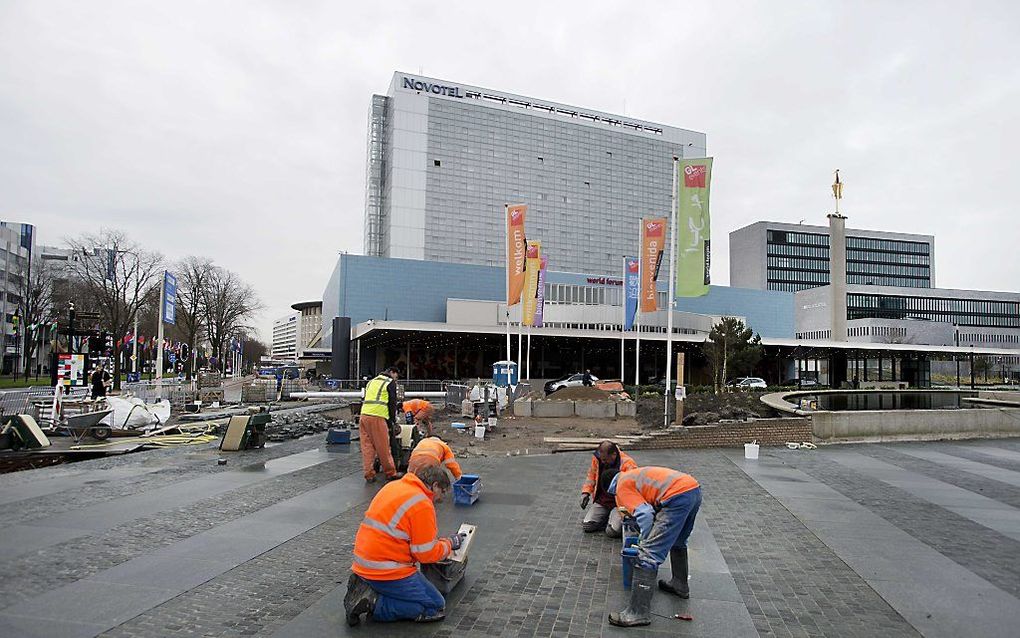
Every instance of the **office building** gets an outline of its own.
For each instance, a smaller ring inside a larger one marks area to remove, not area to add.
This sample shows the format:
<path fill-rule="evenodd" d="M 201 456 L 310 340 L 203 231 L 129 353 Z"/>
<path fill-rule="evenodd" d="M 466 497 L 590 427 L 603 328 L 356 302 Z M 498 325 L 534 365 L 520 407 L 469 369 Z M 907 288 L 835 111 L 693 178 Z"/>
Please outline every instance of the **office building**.
<path fill-rule="evenodd" d="M 829 227 L 761 221 L 730 232 L 730 285 L 737 287 L 794 292 L 829 284 Z M 934 236 L 847 228 L 846 233 L 846 271 L 848 284 L 924 288 L 934 287 Z"/>
<path fill-rule="evenodd" d="M 21 316 L 24 312 L 23 299 L 35 248 L 35 227 L 31 224 L 14 222 L 0 221 L 0 324 L 3 330 L 3 338 L 0 342 L 0 358 L 4 375 L 10 373 L 16 365 L 21 370 L 24 361 L 20 361 L 24 349 L 23 338 L 24 322 L 20 319 L 15 331 L 15 315 Z"/>
<path fill-rule="evenodd" d="M 297 344 L 300 321 L 300 312 L 293 312 L 274 321 L 270 355 L 273 360 L 292 361 L 296 360 Z"/>
<path fill-rule="evenodd" d="M 505 253 L 504 204 L 528 203 L 528 239 L 540 240 L 552 266 L 561 271 L 605 274 L 619 271 L 620 256 L 636 251 L 638 221 L 642 216 L 669 215 L 673 157 L 703 157 L 707 151 L 705 134 L 628 117 L 484 88 L 395 72 L 387 94 L 373 96 L 370 116 L 364 235 L 365 254 L 373 256 L 494 266 L 502 266 Z"/>

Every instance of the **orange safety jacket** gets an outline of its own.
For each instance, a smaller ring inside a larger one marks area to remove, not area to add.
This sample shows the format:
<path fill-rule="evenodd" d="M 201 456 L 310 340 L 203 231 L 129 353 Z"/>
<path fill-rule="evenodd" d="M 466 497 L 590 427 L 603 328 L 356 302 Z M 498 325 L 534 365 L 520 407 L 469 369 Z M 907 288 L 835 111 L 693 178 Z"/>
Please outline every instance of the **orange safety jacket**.
<path fill-rule="evenodd" d="M 597 454 L 593 454 L 586 478 L 582 490 L 582 494 L 588 494 L 593 496 L 596 494 L 600 471 L 600 463 Z M 623 472 L 634 469 L 638 467 L 634 460 L 628 455 L 622 451 L 618 451 L 619 457 L 619 471 Z"/>
<path fill-rule="evenodd" d="M 664 467 L 645 467 L 618 474 L 617 479 L 616 503 L 632 514 L 641 504 L 648 504 L 656 508 L 671 498 L 699 487 L 698 481 L 690 475 Z"/>
<path fill-rule="evenodd" d="M 448 557 L 452 548 L 450 539 L 437 537 L 437 525 L 431 490 L 415 475 L 410 473 L 383 487 L 372 501 L 356 535 L 352 571 L 368 580 L 398 580 L 412 575 L 417 571 L 416 563 L 435 563 Z"/>
<path fill-rule="evenodd" d="M 449 446 L 443 441 L 437 437 L 429 437 L 420 441 L 416 446 L 412 452 L 409 460 L 409 464 L 415 460 L 421 461 L 424 459 L 418 457 L 424 457 L 434 464 L 441 465 L 449 469 L 455 479 L 459 479 L 463 473 L 461 468 L 455 459 L 455 455 Z"/>
<path fill-rule="evenodd" d="M 410 412 L 415 415 L 422 411 L 426 411 L 426 417 L 430 417 L 433 411 L 433 406 L 429 401 L 421 399 L 412 399 L 403 402 L 402 409 L 405 413 Z"/>

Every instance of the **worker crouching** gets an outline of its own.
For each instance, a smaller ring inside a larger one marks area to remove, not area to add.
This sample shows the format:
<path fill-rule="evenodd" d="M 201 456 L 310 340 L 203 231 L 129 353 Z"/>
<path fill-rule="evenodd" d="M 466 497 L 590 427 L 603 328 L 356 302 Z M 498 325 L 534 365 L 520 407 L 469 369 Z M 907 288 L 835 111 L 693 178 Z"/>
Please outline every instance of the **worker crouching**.
<path fill-rule="evenodd" d="M 637 548 L 638 554 L 633 573 L 630 603 L 622 612 L 608 614 L 610 623 L 619 626 L 637 626 L 650 624 L 650 607 L 653 587 L 659 566 L 664 562 L 668 551 L 671 564 L 672 576 L 670 581 L 659 580 L 659 588 L 682 598 L 689 598 L 687 545 L 702 499 L 699 483 L 690 475 L 664 467 L 645 467 L 617 474 L 610 483 L 609 492 L 615 495 L 618 505 L 634 516 L 640 529 L 640 538 Z"/>
<path fill-rule="evenodd" d="M 408 472 L 416 472 L 427 465 L 435 465 L 449 470 L 455 480 L 460 478 L 463 473 L 452 450 L 447 443 L 437 437 L 430 437 L 422 440 L 416 445 L 410 456 L 408 464 Z"/>
<path fill-rule="evenodd" d="M 619 538 L 622 533 L 622 517 L 619 512 L 614 496 L 607 491 L 608 481 L 600 482 L 600 477 L 610 471 L 609 480 L 618 471 L 625 471 L 637 468 L 636 464 L 630 456 L 620 450 L 616 444 L 610 441 L 603 441 L 593 454 L 582 490 L 581 509 L 587 510 L 582 522 L 583 532 L 588 533 L 603 531 L 610 537 Z"/>
<path fill-rule="evenodd" d="M 435 563 L 445 559 L 462 544 L 461 535 L 438 538 L 434 503 L 441 502 L 451 488 L 449 476 L 441 466 L 431 465 L 420 469 L 384 486 L 372 501 L 356 535 L 352 570 L 344 603 L 348 625 L 359 624 L 362 614 L 370 614 L 375 621 L 386 622 L 401 620 L 430 622 L 442 620 L 445 616 L 445 599 L 418 569 L 418 564 Z"/>
<path fill-rule="evenodd" d="M 402 409 L 407 419 L 407 423 L 416 425 L 421 432 L 426 436 L 430 437 L 434 434 L 432 421 L 434 414 L 434 407 L 429 401 L 422 399 L 412 399 L 403 402 Z"/>

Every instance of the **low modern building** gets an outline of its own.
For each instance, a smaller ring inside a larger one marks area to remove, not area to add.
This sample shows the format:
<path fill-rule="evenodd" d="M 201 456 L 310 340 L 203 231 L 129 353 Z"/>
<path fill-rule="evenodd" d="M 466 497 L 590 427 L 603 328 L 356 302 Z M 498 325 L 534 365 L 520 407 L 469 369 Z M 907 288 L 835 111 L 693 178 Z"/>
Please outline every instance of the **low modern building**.
<path fill-rule="evenodd" d="M 730 233 L 730 286 L 792 292 L 830 284 L 829 227 L 762 221 L 741 228 Z M 846 271 L 848 284 L 924 288 L 935 286 L 934 265 L 934 236 L 847 228 L 846 233 Z"/>

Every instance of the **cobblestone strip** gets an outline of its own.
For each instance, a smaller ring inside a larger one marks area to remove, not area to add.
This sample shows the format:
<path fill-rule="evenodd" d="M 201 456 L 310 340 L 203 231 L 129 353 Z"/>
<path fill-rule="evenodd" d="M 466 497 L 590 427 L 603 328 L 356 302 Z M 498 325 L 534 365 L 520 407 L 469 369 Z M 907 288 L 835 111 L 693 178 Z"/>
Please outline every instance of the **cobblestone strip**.
<path fill-rule="evenodd" d="M 129 560 L 318 487 L 329 482 L 360 471 L 360 457 L 350 455 L 198 501 L 192 504 L 126 523 L 86 539 L 77 539 L 51 546 L 40 552 L 19 557 L 13 561 L 0 562 L 0 601 L 3 608 L 10 608 L 31 597 L 95 574 Z"/>
<path fill-rule="evenodd" d="M 288 442 L 268 448 L 233 453 L 227 466 L 217 466 L 216 461 L 218 442 L 205 446 L 187 447 L 148 451 L 104 459 L 104 465 L 97 467 L 90 461 L 73 464 L 82 467 L 90 465 L 89 469 L 105 469 L 155 461 L 168 456 L 171 464 L 159 471 L 122 480 L 113 479 L 91 482 L 84 476 L 79 488 L 51 494 L 28 501 L 19 501 L 6 504 L 0 511 L 0 528 L 17 523 L 24 523 L 95 504 L 114 500 L 199 476 L 233 470 L 246 465 L 255 464 L 314 449 L 322 445 L 322 437 L 316 436 Z M 44 468 L 32 472 L 46 472 Z M 197 456 L 200 458 L 175 458 Z"/>
<path fill-rule="evenodd" d="M 542 476 L 529 476 L 529 481 L 542 481 L 537 497 L 530 509 L 527 523 L 514 530 L 501 554 L 491 560 L 435 635 L 443 637 L 480 636 L 565 636 L 569 638 L 600 635 L 607 611 L 606 604 L 612 566 L 619 563 L 619 542 L 597 534 L 582 535 L 579 525 L 581 514 L 576 504 L 583 477 L 575 456 L 557 457 L 557 464 Z"/>
<path fill-rule="evenodd" d="M 857 451 L 910 471 L 916 472 L 1014 507 L 1020 509 L 1020 488 L 1015 486 L 932 461 L 904 454 L 892 448 L 884 448 L 876 446 L 857 449 Z"/>
<path fill-rule="evenodd" d="M 905 532 L 1015 597 L 1020 597 L 1020 542 L 1002 535 L 970 520 L 874 478 L 862 474 L 818 455 L 806 454 L 784 457 L 786 462 L 870 510 Z"/>
<path fill-rule="evenodd" d="M 704 452 L 684 456 L 685 467 L 702 482 L 704 494 L 702 514 L 707 520 L 758 631 L 761 636 L 918 636 L 917 632 L 860 577 L 771 495 L 720 454 Z"/>

